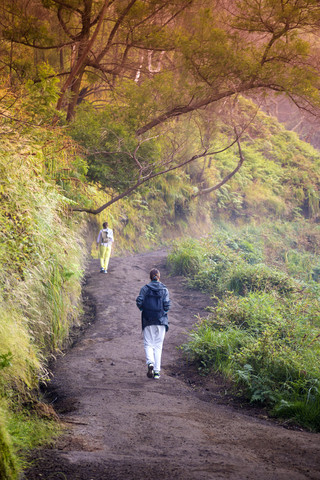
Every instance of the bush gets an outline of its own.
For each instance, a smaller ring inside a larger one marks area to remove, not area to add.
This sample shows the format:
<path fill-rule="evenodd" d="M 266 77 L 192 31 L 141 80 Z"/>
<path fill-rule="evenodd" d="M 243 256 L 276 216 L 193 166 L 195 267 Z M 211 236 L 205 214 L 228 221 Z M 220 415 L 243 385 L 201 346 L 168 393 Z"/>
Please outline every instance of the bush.
<path fill-rule="evenodd" d="M 259 263 L 263 260 L 263 254 L 262 249 L 260 243 L 255 239 L 251 239 L 249 240 L 245 238 L 232 238 L 226 242 L 226 246 L 238 253 L 243 260 L 250 264 L 254 264 Z M 256 244 L 253 243 L 255 240 Z"/>
<path fill-rule="evenodd" d="M 240 263 L 233 270 L 229 270 L 226 275 L 219 283 L 219 289 L 222 294 L 224 290 L 231 291 L 239 295 L 243 296 L 252 291 L 268 291 L 275 290 L 282 294 L 286 295 L 295 291 L 302 287 L 301 285 L 286 274 L 277 270 L 271 268 L 264 264 L 254 265 L 248 265 Z"/>
<path fill-rule="evenodd" d="M 189 360 L 194 361 L 198 363 L 200 372 L 207 373 L 212 370 L 227 372 L 229 367 L 229 357 L 233 352 L 238 350 L 241 346 L 250 342 L 251 338 L 247 333 L 235 327 L 229 327 L 225 330 L 214 330 L 210 320 L 202 320 L 190 334 L 190 341 L 180 347 L 187 356 Z"/>
<path fill-rule="evenodd" d="M 201 268 L 190 278 L 188 283 L 190 287 L 211 293 L 217 293 L 221 281 L 234 266 L 239 260 L 237 256 L 234 252 L 230 252 L 228 249 L 210 245 L 211 249 L 202 255 Z"/>
<path fill-rule="evenodd" d="M 312 430 L 320 432 L 320 394 L 318 388 L 316 395 L 306 395 L 303 399 L 290 402 L 283 400 L 273 409 L 273 413 L 277 416 L 284 418 L 288 418 L 294 421 L 299 424 L 307 427 Z"/>
<path fill-rule="evenodd" d="M 275 291 L 268 292 L 254 291 L 243 297 L 232 294 L 220 299 L 207 318 L 199 322 L 190 334 L 190 341 L 182 347 L 187 356 L 197 362 L 202 373 L 212 370 L 218 370 L 232 378 L 238 391 L 252 402 L 265 403 L 278 414 L 293 412 L 296 407 L 299 411 L 299 422 L 309 428 L 318 429 L 316 418 L 317 406 L 318 387 L 320 383 L 320 370 L 318 361 L 320 352 L 320 300 L 310 292 L 299 293 L 289 296 L 284 296 Z M 295 416 L 298 422 L 298 412 Z"/>
<path fill-rule="evenodd" d="M 172 251 L 168 256 L 167 260 L 170 270 L 173 275 L 192 275 L 199 271 L 200 266 L 202 262 L 202 253 L 200 245 L 195 240 L 191 239 L 187 239 L 180 244 L 175 246 Z"/>

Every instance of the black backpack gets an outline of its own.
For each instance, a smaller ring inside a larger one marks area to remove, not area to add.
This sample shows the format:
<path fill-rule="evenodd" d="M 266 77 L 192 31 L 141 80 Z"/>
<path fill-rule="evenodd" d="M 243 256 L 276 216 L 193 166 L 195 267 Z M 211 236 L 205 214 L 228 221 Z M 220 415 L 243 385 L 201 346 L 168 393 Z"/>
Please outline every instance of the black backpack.
<path fill-rule="evenodd" d="M 164 315 L 163 304 L 163 290 L 154 290 L 149 287 L 148 286 L 148 290 L 144 298 L 142 306 L 144 318 L 149 321 L 157 321 Z"/>

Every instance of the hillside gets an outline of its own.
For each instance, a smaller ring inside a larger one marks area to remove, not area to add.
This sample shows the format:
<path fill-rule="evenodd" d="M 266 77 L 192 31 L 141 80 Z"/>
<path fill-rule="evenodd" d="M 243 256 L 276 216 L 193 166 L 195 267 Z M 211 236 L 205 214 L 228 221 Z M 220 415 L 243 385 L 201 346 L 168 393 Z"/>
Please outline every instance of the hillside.
<path fill-rule="evenodd" d="M 235 294 L 248 293 L 248 285 L 256 287 L 256 264 L 267 280 L 281 278 L 317 295 L 319 286 L 320 152 L 261 109 L 271 97 L 295 105 L 293 129 L 306 118 L 320 118 L 318 46 L 320 7 L 314 0 L 280 2 L 265 0 L 216 1 L 76 0 L 2 0 L 0 7 L 0 136 L 0 479 L 15 480 L 26 467 L 27 452 L 60 435 L 55 410 L 43 401 L 42 390 L 51 380 L 51 362 L 73 342 L 74 332 L 83 330 L 85 304 L 83 294 L 87 264 L 98 259 L 94 241 L 102 223 L 107 220 L 115 233 L 114 258 L 166 247 L 179 256 L 176 266 L 193 288 L 201 289 L 223 301 L 230 287 L 242 283 L 232 275 L 246 270 L 248 283 Z M 309 322 L 318 320 L 308 306 L 298 311 L 302 326 L 313 332 Z M 310 404 L 305 380 L 310 378 L 296 369 L 303 379 L 304 403 Z M 312 374 L 312 398 L 318 399 L 317 375 Z M 310 349 L 317 360 L 317 336 Z M 237 297 L 234 301 L 238 308 L 242 301 Z"/>

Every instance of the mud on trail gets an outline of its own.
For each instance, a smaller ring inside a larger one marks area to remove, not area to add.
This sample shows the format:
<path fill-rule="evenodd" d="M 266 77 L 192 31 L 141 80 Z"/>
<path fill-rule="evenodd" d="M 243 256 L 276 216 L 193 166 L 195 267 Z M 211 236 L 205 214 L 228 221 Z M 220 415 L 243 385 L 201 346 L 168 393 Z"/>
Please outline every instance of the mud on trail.
<path fill-rule="evenodd" d="M 167 276 L 165 268 L 166 251 L 160 251 L 121 258 L 112 258 L 108 275 L 99 274 L 98 260 L 91 260 L 83 293 L 95 304 L 95 320 L 68 352 L 56 361 L 53 379 L 50 386 L 51 399 L 66 429 L 53 447 L 42 449 L 34 453 L 34 467 L 25 472 L 25 479 L 30 480 L 206 480 L 228 479 L 280 480 L 320 479 L 320 434 L 288 429 L 260 415 L 228 405 L 215 380 L 196 379 L 186 367 L 177 346 L 186 340 L 185 334 L 195 321 L 195 314 L 204 314 L 204 309 L 208 304 L 208 296 L 184 289 L 180 278 Z M 147 378 L 140 322 L 140 313 L 135 305 L 135 299 L 143 285 L 148 282 L 148 273 L 152 267 L 158 267 L 162 274 L 161 279 L 169 289 L 173 305 L 169 315 L 170 327 L 164 342 L 161 377 L 160 381 Z"/>

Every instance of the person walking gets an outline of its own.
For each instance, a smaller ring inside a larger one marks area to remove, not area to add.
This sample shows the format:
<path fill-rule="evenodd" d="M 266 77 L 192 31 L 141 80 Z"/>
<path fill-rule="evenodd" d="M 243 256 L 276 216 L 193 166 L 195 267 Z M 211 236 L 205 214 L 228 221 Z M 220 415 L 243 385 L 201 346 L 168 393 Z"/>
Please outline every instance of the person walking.
<path fill-rule="evenodd" d="M 99 233 L 97 239 L 97 246 L 99 250 L 100 266 L 101 264 L 100 273 L 106 274 L 108 270 L 109 260 L 110 260 L 112 244 L 114 240 L 113 234 L 113 230 L 108 227 L 108 223 L 104 221 L 103 225 L 103 229 Z"/>
<path fill-rule="evenodd" d="M 137 306 L 142 313 L 141 316 L 144 345 L 147 367 L 147 378 L 160 379 L 162 348 L 165 335 L 169 327 L 168 316 L 167 314 L 170 308 L 171 304 L 169 296 L 169 292 L 166 286 L 160 282 L 160 271 L 155 268 L 150 271 L 150 278 L 151 282 L 142 287 L 136 301 Z"/>

